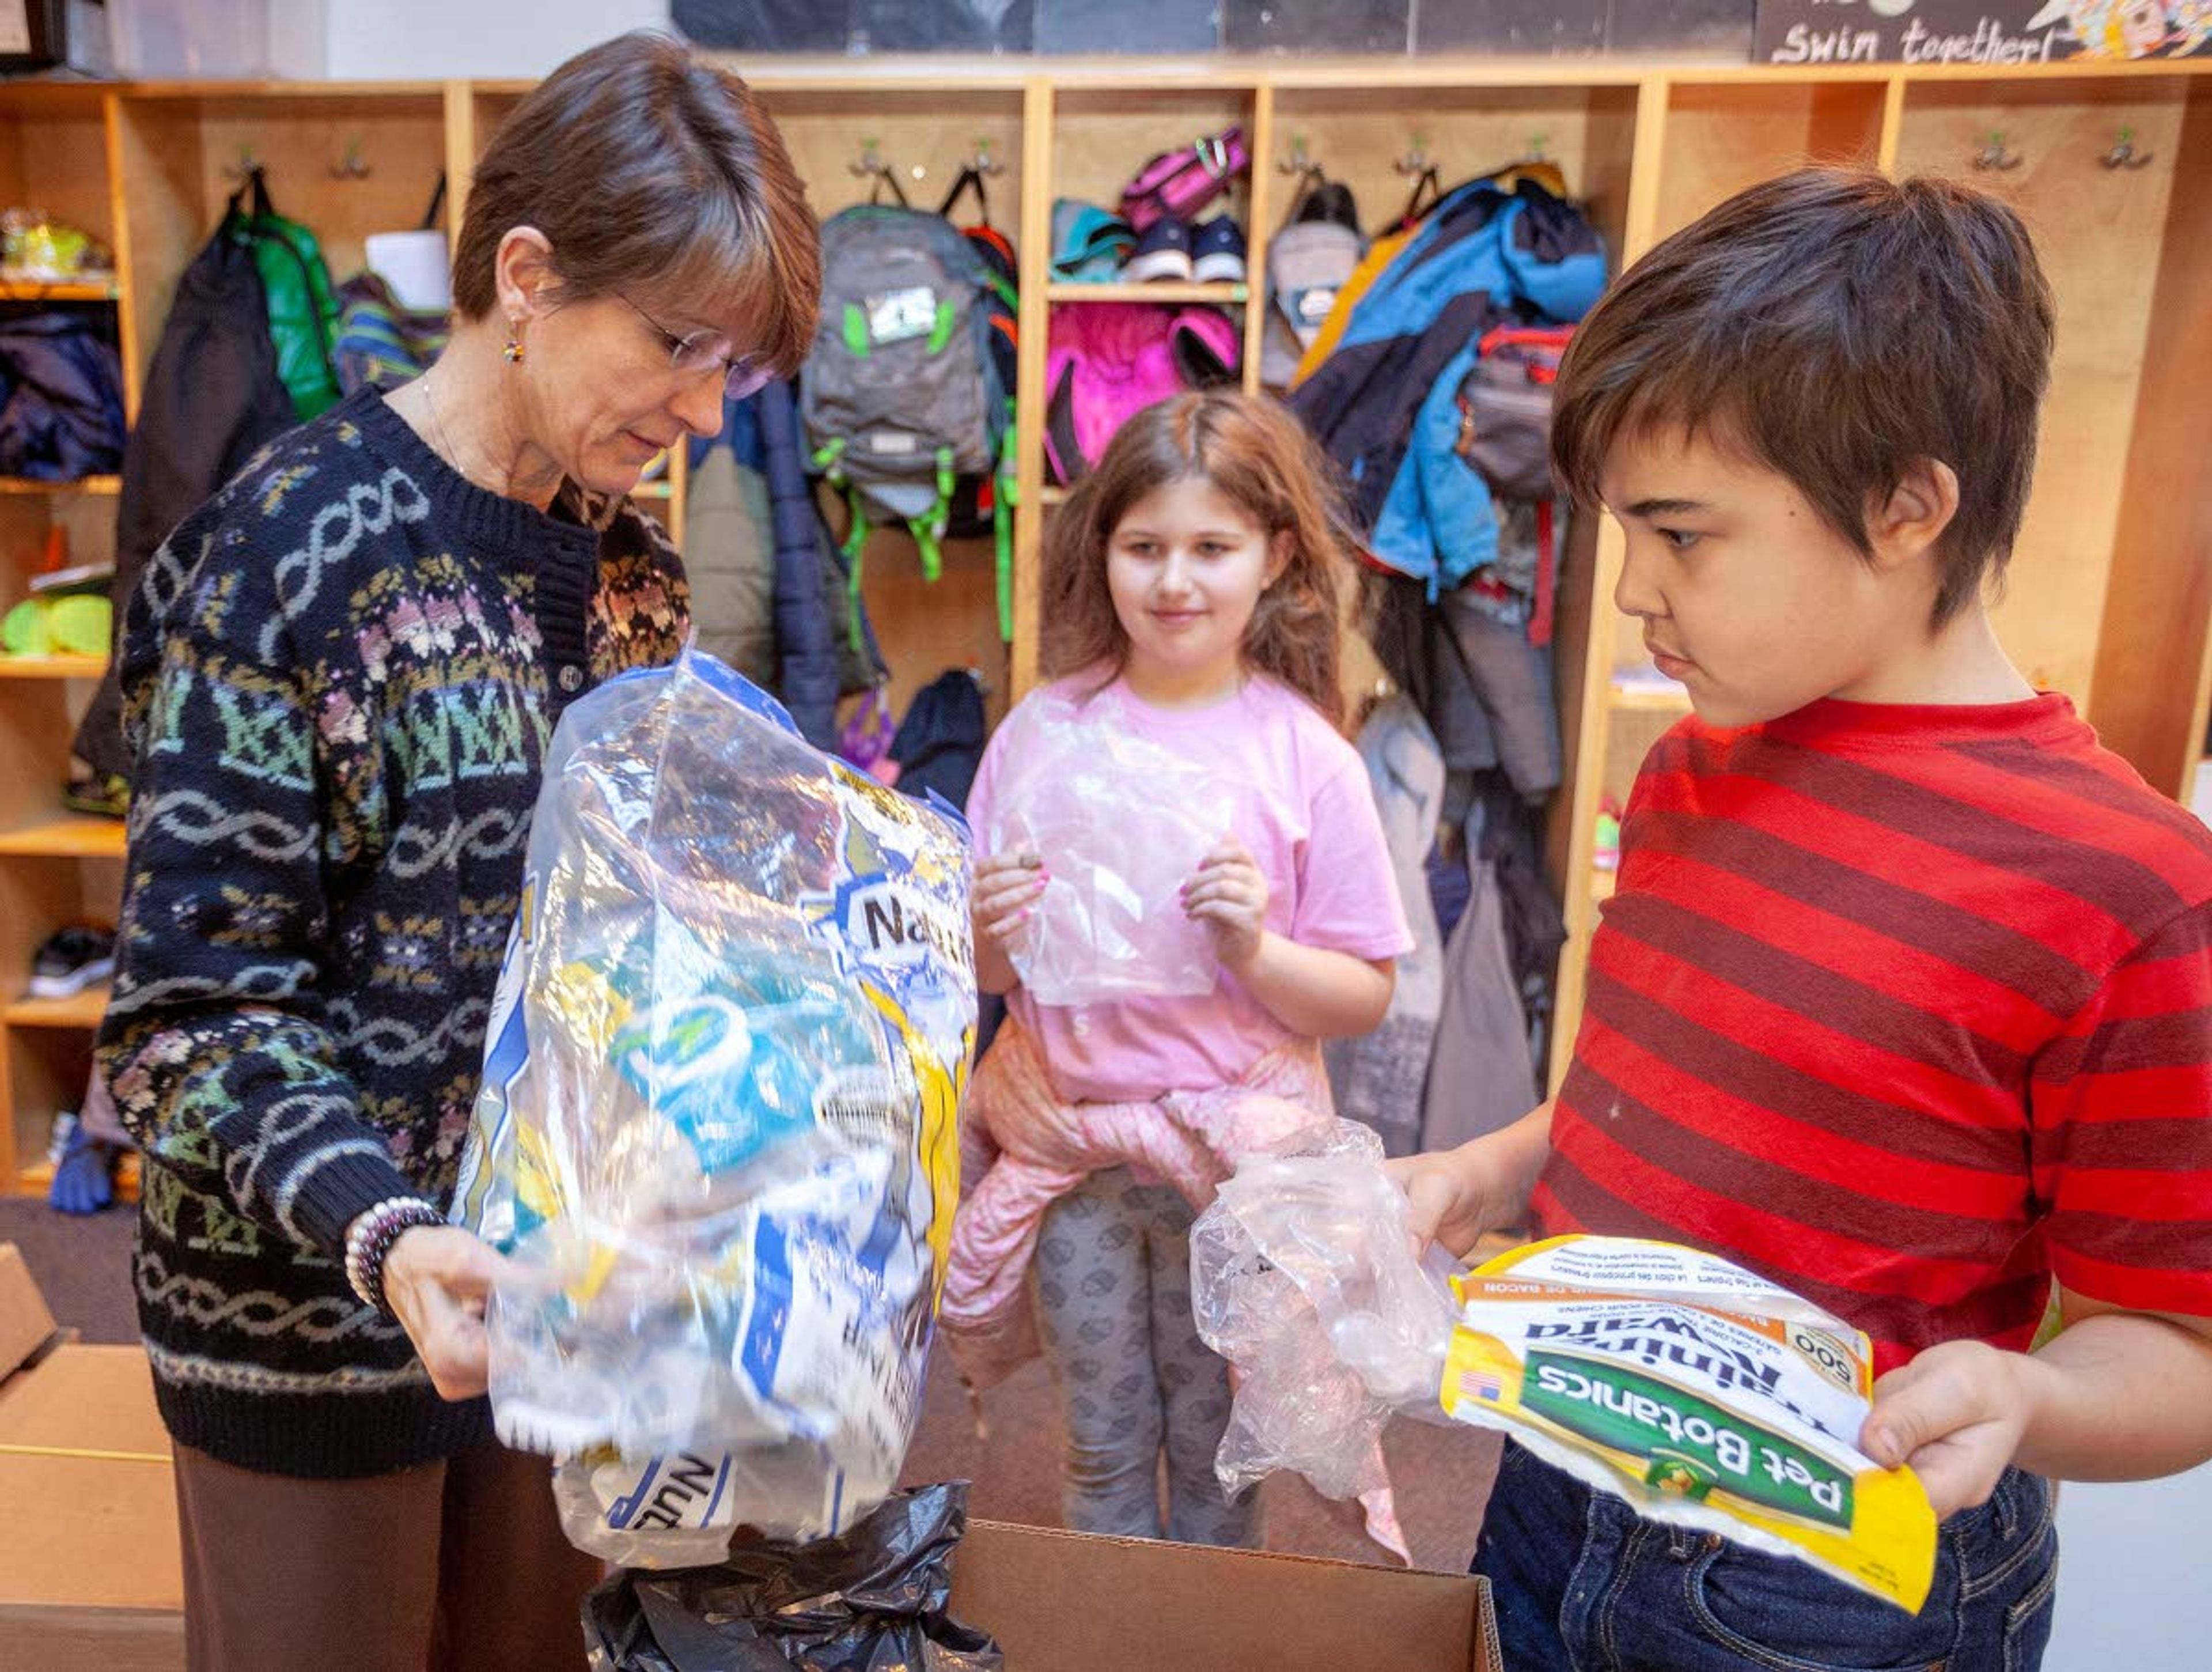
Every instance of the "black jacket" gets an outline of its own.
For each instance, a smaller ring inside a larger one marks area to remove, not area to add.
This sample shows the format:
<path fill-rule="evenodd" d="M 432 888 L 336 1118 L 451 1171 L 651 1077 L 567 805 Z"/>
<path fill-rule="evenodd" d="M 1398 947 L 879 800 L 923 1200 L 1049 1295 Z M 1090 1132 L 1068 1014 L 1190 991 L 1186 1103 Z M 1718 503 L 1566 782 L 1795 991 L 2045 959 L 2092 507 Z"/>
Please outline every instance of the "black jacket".
<path fill-rule="evenodd" d="M 125 603 L 135 595 L 146 562 L 175 526 L 229 481 L 263 445 L 295 426 L 291 401 L 280 379 L 268 325 L 264 289 L 240 215 L 233 212 L 184 272 L 149 369 L 138 416 L 124 449 L 112 583 L 118 651 L 80 726 L 75 751 L 100 777 L 130 775 L 131 762 L 121 735 L 121 698 L 118 672 Z"/>

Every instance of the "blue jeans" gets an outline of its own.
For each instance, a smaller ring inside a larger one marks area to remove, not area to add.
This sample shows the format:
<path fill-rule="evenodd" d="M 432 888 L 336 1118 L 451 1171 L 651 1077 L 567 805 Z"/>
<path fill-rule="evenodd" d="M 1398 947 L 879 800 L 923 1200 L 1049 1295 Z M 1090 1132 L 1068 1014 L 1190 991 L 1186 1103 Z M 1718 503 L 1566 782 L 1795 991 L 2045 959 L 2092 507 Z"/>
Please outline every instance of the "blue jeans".
<path fill-rule="evenodd" d="M 1625 1500 L 1586 1487 L 1508 1440 L 1473 1565 L 1491 1583 L 1507 1672 L 2033 1672 L 2050 1636 L 2057 1557 L 2051 1487 L 2043 1477 L 2008 1469 L 1989 1501 L 1942 1524 L 1933 1586 L 1917 1616 L 1849 1586 L 1806 1563 L 1638 1517 Z"/>

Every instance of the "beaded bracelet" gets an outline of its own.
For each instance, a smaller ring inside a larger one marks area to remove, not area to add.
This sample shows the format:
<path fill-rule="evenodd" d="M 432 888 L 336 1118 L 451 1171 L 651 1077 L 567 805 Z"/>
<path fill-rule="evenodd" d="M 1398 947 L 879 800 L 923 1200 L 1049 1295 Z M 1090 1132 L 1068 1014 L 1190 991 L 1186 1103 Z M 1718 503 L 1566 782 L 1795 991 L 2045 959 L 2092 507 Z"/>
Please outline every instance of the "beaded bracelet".
<path fill-rule="evenodd" d="M 347 1280 L 358 1298 L 384 1316 L 392 1316 L 384 1292 L 383 1266 L 390 1249 L 403 1231 L 418 1226 L 443 1225 L 444 1217 L 428 1203 L 416 1197 L 393 1197 L 380 1201 L 356 1217 L 348 1230 L 344 1265 Z"/>

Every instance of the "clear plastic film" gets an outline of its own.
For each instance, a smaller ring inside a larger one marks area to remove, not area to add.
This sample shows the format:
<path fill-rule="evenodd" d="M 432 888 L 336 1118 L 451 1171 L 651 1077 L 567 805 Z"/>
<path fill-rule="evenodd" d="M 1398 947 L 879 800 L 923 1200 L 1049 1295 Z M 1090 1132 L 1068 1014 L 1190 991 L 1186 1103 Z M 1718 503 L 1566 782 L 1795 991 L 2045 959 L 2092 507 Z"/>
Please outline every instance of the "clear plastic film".
<path fill-rule="evenodd" d="M 1464 1274 L 1416 1261 L 1406 1199 L 1383 1172 L 1379 1140 L 1342 1121 L 1334 1137 L 1246 1160 L 1193 1231 L 1194 1303 L 1203 1338 L 1236 1366 L 1240 1381 L 1218 1469 L 1233 1489 L 1277 1468 L 1295 1469 L 1330 1497 L 1370 1492 L 1380 1483 L 1379 1433 L 1394 1414 L 1496 1427 L 1588 1485 L 1627 1499 L 1645 1517 L 1717 1533 L 1768 1552 L 1796 1558 L 1916 1613 L 1932 1580 L 1937 1528 L 1924 1492 L 1909 1469 L 1882 1469 L 1857 1447 L 1874 1380 L 1868 1338 L 1816 1306 L 1728 1261 L 1666 1243 L 1569 1236 L 1515 1249 Z"/>
<path fill-rule="evenodd" d="M 957 1187 L 955 1115 L 975 1019 L 965 833 L 956 817 L 898 796 L 801 741 L 774 702 L 712 659 L 690 652 L 672 668 L 627 676 L 577 701 L 555 733 L 532 828 L 521 909 L 503 970 L 454 1213 L 514 1262 L 489 1309 L 495 1422 L 507 1444 L 553 1454 L 564 1525 L 580 1547 L 624 1564 L 671 1566 L 716 1559 L 737 1525 L 793 1539 L 840 1532 L 893 1489 L 915 1420 Z"/>
<path fill-rule="evenodd" d="M 1392 1415 L 1434 1407 L 1454 1316 L 1447 1262 L 1417 1260 L 1402 1194 L 1383 1172 L 1381 1140 L 1368 1128 L 1340 1119 L 1282 1148 L 1247 1157 L 1194 1224 L 1192 1237 L 1193 1297 L 1200 1336 L 1239 1371 L 1231 1418 L 1217 1457 L 1217 1474 L 1232 1495 L 1279 1469 L 1298 1473 L 1327 1498 L 1351 1500 L 1387 1487 L 1379 1440 Z"/>
<path fill-rule="evenodd" d="M 1113 700 L 1103 695 L 1087 703 L 1063 694 L 1040 694 L 1018 707 L 1002 727 L 990 826 L 978 833 L 988 854 L 1035 852 L 1049 878 L 1010 955 L 1024 988 L 1040 1004 L 1079 1006 L 1142 996 L 1195 996 L 1212 992 L 1219 973 L 1209 936 L 1180 909 L 1179 888 L 1231 829 L 1235 804 L 1213 775 L 1173 751 L 1099 720 L 1093 705 Z"/>

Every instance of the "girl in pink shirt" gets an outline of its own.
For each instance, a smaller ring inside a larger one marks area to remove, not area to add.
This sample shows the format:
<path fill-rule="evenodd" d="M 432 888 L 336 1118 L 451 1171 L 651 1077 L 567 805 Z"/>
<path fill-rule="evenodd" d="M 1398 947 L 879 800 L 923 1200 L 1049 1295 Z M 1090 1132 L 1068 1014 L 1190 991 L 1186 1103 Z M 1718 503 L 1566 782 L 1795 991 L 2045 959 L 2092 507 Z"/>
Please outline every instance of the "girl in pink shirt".
<path fill-rule="evenodd" d="M 1193 1214 L 1246 1150 L 1331 1112 L 1317 1042 L 1369 1031 L 1389 1005 L 1395 958 L 1412 947 L 1364 766 L 1338 730 L 1338 580 L 1351 557 L 1318 451 L 1297 423 L 1274 404 L 1218 391 L 1178 397 L 1133 417 L 1050 524 L 1044 561 L 1041 665 L 1051 684 L 1033 696 L 1196 764 L 1232 811 L 1226 832 L 1164 907 L 1201 925 L 1218 970 L 1211 992 L 1198 997 L 1136 997 L 1080 1006 L 1038 1003 L 1020 984 L 1012 958 L 1050 876 L 1052 853 L 979 851 L 972 907 L 979 984 L 1008 997 L 1009 1019 L 976 1071 L 963 1122 L 971 1193 L 956 1225 L 944 1306 L 948 1340 L 975 1381 L 1002 1376 L 1030 1346 L 1025 1279 L 1035 1268 L 1035 1335 L 1053 1370 L 1068 1430 L 1065 1519 L 1078 1530 L 1229 1544 L 1249 1540 L 1249 1514 L 1224 1499 L 1212 1468 L 1230 1406 L 1225 1366 L 1198 1342 L 1190 1310 L 1188 1233 Z M 1036 729 L 1009 724 L 987 753 L 968 805 L 981 845 L 999 819 L 998 786 L 1022 775 L 1001 745 Z M 1132 782 L 1125 817 L 1140 830 L 1159 791 Z M 1170 1489 L 1164 1518 L 1156 1482 L 1164 1448 Z"/>

